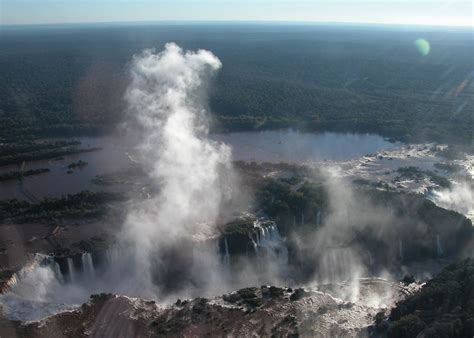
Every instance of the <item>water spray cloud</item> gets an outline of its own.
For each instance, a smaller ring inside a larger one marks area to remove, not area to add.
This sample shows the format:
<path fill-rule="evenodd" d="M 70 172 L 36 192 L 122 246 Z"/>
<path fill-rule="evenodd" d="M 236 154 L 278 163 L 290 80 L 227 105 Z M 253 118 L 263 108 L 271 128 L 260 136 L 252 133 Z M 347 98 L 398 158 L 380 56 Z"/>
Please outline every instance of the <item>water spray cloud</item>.
<path fill-rule="evenodd" d="M 470 219 L 474 219 L 474 185 L 470 184 L 467 182 L 455 182 L 451 188 L 433 191 L 433 193 L 431 197 L 434 202 L 441 207 L 457 211 L 465 215 Z"/>
<path fill-rule="evenodd" d="M 183 245 L 182 241 L 212 230 L 212 226 L 219 215 L 220 205 L 230 198 L 233 189 L 232 184 L 231 152 L 229 147 L 221 143 L 211 141 L 208 137 L 208 118 L 205 106 L 205 92 L 209 79 L 221 66 L 219 59 L 210 52 L 202 50 L 196 52 L 184 51 L 174 43 L 167 43 L 163 52 L 157 53 L 152 50 L 146 50 L 141 54 L 134 57 L 131 66 L 132 80 L 125 95 L 130 110 L 141 128 L 143 137 L 139 147 L 139 151 L 148 168 L 149 176 L 159 188 L 158 194 L 150 199 L 140 202 L 131 209 L 126 222 L 126 235 L 134 244 L 138 254 L 137 258 L 148 272 L 150 268 L 151 256 L 156 260 L 164 251 L 175 245 Z"/>

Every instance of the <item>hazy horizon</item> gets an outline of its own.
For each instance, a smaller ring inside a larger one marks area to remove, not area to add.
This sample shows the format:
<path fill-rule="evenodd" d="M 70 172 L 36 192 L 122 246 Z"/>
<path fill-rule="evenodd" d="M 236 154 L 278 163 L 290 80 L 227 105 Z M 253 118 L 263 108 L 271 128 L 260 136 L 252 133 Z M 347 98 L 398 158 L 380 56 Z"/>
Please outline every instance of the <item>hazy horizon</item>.
<path fill-rule="evenodd" d="M 160 0 L 156 1 L 144 0 L 124 0 L 117 2 L 106 0 L 91 1 L 87 0 L 76 1 L 68 0 L 47 0 L 40 2 L 29 0 L 4 0 L 0 8 L 0 25 L 78 24 L 97 23 L 200 22 L 243 22 L 325 24 L 329 23 L 403 25 L 428 26 L 473 27 L 473 9 L 472 2 L 464 0 L 449 1 L 429 0 L 419 0 L 411 2 L 400 0 L 362 1 L 347 0 L 343 1 L 333 1 L 321 0 L 317 1 L 301 0 L 294 2 L 286 0 L 276 1 L 265 0 L 249 1 L 231 1 L 199 0 L 177 1 Z"/>
<path fill-rule="evenodd" d="M 388 23 L 366 22 L 349 22 L 327 21 L 271 21 L 263 20 L 259 21 L 245 20 L 157 20 L 155 21 L 111 21 L 77 22 L 38 23 L 24 24 L 26 23 L 14 24 L 5 24 L 0 21 L 0 29 L 13 28 L 33 28 L 37 27 L 50 28 L 68 28 L 81 27 L 96 28 L 105 27 L 120 27 L 159 26 L 202 26 L 208 25 L 211 26 L 267 26 L 286 26 L 290 27 L 301 26 L 313 27 L 320 26 L 360 27 L 387 28 L 440 29 L 473 30 L 472 26 L 448 25 L 434 25 L 406 23 Z"/>

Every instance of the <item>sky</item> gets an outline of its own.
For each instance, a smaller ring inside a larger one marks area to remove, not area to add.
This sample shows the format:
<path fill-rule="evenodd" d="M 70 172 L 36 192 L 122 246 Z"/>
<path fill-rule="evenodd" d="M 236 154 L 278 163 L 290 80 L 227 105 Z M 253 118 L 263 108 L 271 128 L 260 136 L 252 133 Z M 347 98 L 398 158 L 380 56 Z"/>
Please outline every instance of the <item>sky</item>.
<path fill-rule="evenodd" d="M 39 24 L 107 22 L 202 21 L 265 21 L 361 23 L 459 26 L 473 27 L 474 15 L 474 0 L 352 0 L 238 0 L 71 0 L 0 0 L 0 21 L 1 25 L 20 24 Z"/>

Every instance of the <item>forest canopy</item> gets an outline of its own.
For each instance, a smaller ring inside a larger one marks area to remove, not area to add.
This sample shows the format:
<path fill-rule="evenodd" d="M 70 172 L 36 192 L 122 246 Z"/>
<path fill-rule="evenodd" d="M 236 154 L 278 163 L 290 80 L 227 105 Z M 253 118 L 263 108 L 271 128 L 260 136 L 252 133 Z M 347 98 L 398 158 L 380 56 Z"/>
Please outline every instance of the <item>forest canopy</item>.
<path fill-rule="evenodd" d="M 166 42 L 174 41 L 184 48 L 195 50 L 201 48 L 210 50 L 222 61 L 223 67 L 210 89 L 210 106 L 214 117 L 212 126 L 215 131 L 249 130 L 294 127 L 309 130 L 332 130 L 356 132 L 376 132 L 385 136 L 410 141 L 434 140 L 468 144 L 472 141 L 474 98 L 472 51 L 473 41 L 469 30 L 453 30 L 446 32 L 441 29 L 350 26 L 335 26 L 221 25 L 217 31 L 212 25 L 180 25 L 104 26 L 94 27 L 75 25 L 61 29 L 46 26 L 41 28 L 4 29 L 0 46 L 0 71 L 2 75 L 0 86 L 0 135 L 5 140 L 51 136 L 65 136 L 103 133 L 125 118 L 123 96 L 128 80 L 128 64 L 132 57 L 146 48 L 162 49 Z M 413 42 L 421 36 L 431 43 L 430 54 L 420 55 Z"/>

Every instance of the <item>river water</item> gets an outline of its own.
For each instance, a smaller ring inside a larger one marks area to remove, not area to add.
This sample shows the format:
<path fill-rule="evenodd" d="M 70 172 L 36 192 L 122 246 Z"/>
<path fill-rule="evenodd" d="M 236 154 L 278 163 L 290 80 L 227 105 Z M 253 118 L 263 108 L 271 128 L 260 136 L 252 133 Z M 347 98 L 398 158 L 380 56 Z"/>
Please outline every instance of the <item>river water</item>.
<path fill-rule="evenodd" d="M 463 177 L 472 180 L 474 176 L 474 156 L 468 156 L 463 160 L 450 161 L 465 169 L 455 176 L 451 173 L 436 169 L 435 164 L 447 161 L 433 153 L 433 144 L 421 144 L 415 145 L 391 142 L 376 134 L 346 133 L 327 132 L 319 133 L 307 133 L 288 129 L 284 130 L 230 133 L 210 135 L 213 140 L 227 144 L 232 147 L 233 160 L 277 163 L 281 162 L 319 166 L 336 165 L 340 167 L 345 175 L 354 178 L 360 178 L 374 182 L 384 182 L 398 190 L 424 194 L 440 206 L 458 211 L 474 220 L 474 189 L 463 181 Z M 138 152 L 134 145 L 140 136 L 128 137 L 121 135 L 79 138 L 82 148 L 102 148 L 98 150 L 74 155 L 68 155 L 63 158 L 27 162 L 24 169 L 49 168 L 50 172 L 23 178 L 22 185 L 16 180 L 0 182 L 0 199 L 10 199 L 15 198 L 34 202 L 46 197 L 57 197 L 86 190 L 95 191 L 128 191 L 141 185 L 132 178 L 125 184 L 118 184 L 107 186 L 94 184 L 92 180 L 98 175 L 124 172 L 140 165 Z M 441 189 L 428 179 L 397 179 L 397 168 L 412 166 L 444 176 L 455 183 L 453 189 Z M 68 170 L 68 165 L 79 160 L 89 162 L 85 167 Z M 20 170 L 20 165 L 0 166 L 0 173 L 11 171 Z M 122 175 L 122 180 L 126 179 L 127 175 Z"/>
<path fill-rule="evenodd" d="M 358 158 L 364 155 L 384 150 L 392 150 L 400 147 L 400 143 L 390 143 L 380 136 L 372 134 L 360 134 L 327 132 L 321 133 L 306 133 L 290 130 L 279 130 L 275 131 L 243 132 L 211 135 L 213 139 L 219 142 L 223 142 L 231 146 L 234 160 L 265 162 L 314 163 L 326 161 L 346 161 Z M 25 199 L 24 189 L 36 198 L 54 197 L 86 190 L 96 191 L 112 189 L 111 187 L 97 186 L 90 181 L 97 175 L 108 174 L 127 170 L 133 166 L 136 149 L 121 135 L 91 138 L 79 138 L 82 148 L 100 147 L 100 150 L 73 155 L 68 155 L 61 159 L 32 161 L 25 164 L 25 170 L 40 168 L 49 168 L 50 172 L 23 178 L 23 187 L 16 180 L 0 182 L 0 199 L 14 198 Z M 67 165 L 80 160 L 88 162 L 87 166 L 70 171 Z M 0 166 L 0 173 L 11 171 L 20 170 L 20 165 Z"/>
<path fill-rule="evenodd" d="M 392 150 L 400 147 L 401 143 L 391 143 L 379 135 L 371 134 L 326 132 L 320 133 L 307 133 L 291 130 L 279 130 L 275 131 L 243 132 L 215 135 L 214 138 L 232 146 L 234 160 L 263 162 L 312 163 L 326 161 L 346 161 L 383 150 Z"/>

